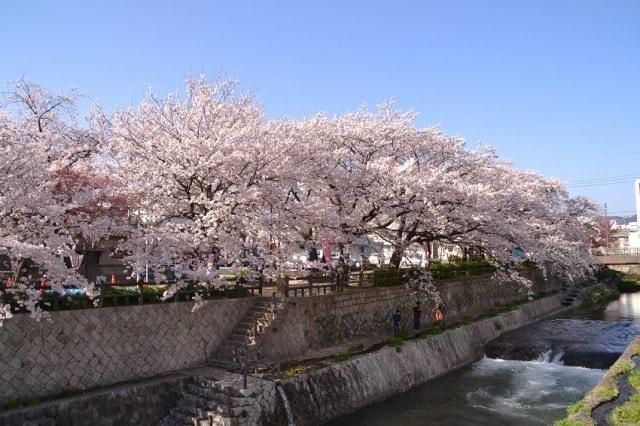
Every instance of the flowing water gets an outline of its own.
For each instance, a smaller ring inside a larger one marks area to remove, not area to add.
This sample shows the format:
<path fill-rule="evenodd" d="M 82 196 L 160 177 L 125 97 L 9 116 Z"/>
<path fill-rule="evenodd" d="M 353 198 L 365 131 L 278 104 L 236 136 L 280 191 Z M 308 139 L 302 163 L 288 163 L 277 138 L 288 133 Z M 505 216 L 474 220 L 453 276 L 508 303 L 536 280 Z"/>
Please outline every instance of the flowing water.
<path fill-rule="evenodd" d="M 290 426 L 295 426 L 295 423 L 293 419 L 293 415 L 291 409 L 289 401 L 286 394 L 281 386 L 276 386 L 282 400 L 287 418 L 287 425 Z"/>
<path fill-rule="evenodd" d="M 563 365 L 561 352 L 557 350 L 547 352 L 534 361 L 505 360 L 486 357 L 466 367 L 436 379 L 405 393 L 332 422 L 332 426 L 360 425 L 364 426 L 389 425 L 407 426 L 428 425 L 516 425 L 520 426 L 537 425 L 549 425 L 565 415 L 566 407 L 580 399 L 584 393 L 594 386 L 604 374 L 605 370 Z M 589 315 L 590 321 L 596 319 L 625 326 L 640 324 L 640 293 L 622 295 L 597 316 Z M 613 338 L 612 345 L 619 345 L 619 333 Z M 572 315 L 573 319 L 580 318 L 581 313 Z"/>

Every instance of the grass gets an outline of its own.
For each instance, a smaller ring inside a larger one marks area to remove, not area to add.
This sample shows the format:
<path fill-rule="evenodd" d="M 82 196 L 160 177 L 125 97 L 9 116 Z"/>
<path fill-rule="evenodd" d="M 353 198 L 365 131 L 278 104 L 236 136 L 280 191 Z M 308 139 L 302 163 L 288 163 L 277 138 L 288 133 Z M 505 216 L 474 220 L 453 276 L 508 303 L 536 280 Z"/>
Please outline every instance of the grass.
<path fill-rule="evenodd" d="M 629 373 L 628 380 L 631 385 L 636 391 L 636 392 L 640 392 L 640 371 L 636 370 L 634 370 L 630 374 Z"/>
<path fill-rule="evenodd" d="M 496 331 L 501 331 L 503 328 L 502 324 L 496 321 L 494 324 L 494 327 Z"/>
<path fill-rule="evenodd" d="M 436 324 L 432 324 L 428 330 L 427 329 L 427 334 L 432 335 L 436 335 L 442 333 L 444 330 L 445 329 L 441 326 Z"/>
<path fill-rule="evenodd" d="M 499 312 L 497 308 L 494 307 L 487 310 L 486 315 L 488 317 L 493 317 L 497 316 Z"/>
<path fill-rule="evenodd" d="M 363 344 L 359 344 L 349 348 L 348 350 L 339 354 L 335 357 L 334 361 L 338 363 L 347 361 L 350 357 L 363 351 L 364 351 L 364 346 Z M 407 335 L 408 337 L 408 332 Z"/>
<path fill-rule="evenodd" d="M 580 411 L 584 410 L 585 406 L 584 405 L 584 398 L 574 404 L 567 407 L 567 414 L 572 415 L 577 413 Z"/>
<path fill-rule="evenodd" d="M 627 373 L 631 371 L 635 368 L 635 364 L 632 361 L 629 360 L 617 363 L 611 368 L 611 372 L 615 375 Z"/>
<path fill-rule="evenodd" d="M 579 420 L 563 419 L 562 420 L 556 421 L 553 426 L 585 426 L 588 424 L 584 422 Z"/>
<path fill-rule="evenodd" d="M 616 407 L 612 412 L 611 417 L 611 423 L 614 425 L 636 425 L 640 424 L 640 371 L 634 369 L 629 374 L 627 378 L 630 384 L 633 388 L 635 392 L 629 399 L 629 400 L 620 406 Z"/>
<path fill-rule="evenodd" d="M 387 345 L 396 349 L 397 352 L 401 352 L 401 348 L 405 342 L 410 336 L 408 331 L 406 330 L 401 330 L 397 335 L 391 338 L 387 341 Z"/>
<path fill-rule="evenodd" d="M 289 379 L 298 376 L 298 375 L 306 373 L 309 368 L 308 366 L 298 366 L 300 367 L 295 367 L 289 368 L 283 371 L 282 376 L 283 379 Z"/>
<path fill-rule="evenodd" d="M 612 413 L 611 417 L 611 421 L 613 425 L 640 425 L 640 403 L 634 402 L 628 402 L 620 406 L 615 408 Z"/>
<path fill-rule="evenodd" d="M 19 408 L 32 406 L 40 403 L 68 397 L 75 396 L 83 393 L 85 391 L 79 390 L 66 390 L 62 392 L 57 394 L 44 397 L 33 397 L 27 400 L 15 400 L 8 403 L 4 405 L 0 406 L 0 412 Z"/>
<path fill-rule="evenodd" d="M 335 357 L 334 361 L 338 363 L 347 361 L 349 358 L 351 354 L 348 352 L 342 352 Z"/>
<path fill-rule="evenodd" d="M 596 396 L 603 401 L 608 401 L 612 400 L 618 396 L 619 392 L 618 388 L 613 384 L 609 384 L 611 385 L 604 386 L 597 390 Z"/>

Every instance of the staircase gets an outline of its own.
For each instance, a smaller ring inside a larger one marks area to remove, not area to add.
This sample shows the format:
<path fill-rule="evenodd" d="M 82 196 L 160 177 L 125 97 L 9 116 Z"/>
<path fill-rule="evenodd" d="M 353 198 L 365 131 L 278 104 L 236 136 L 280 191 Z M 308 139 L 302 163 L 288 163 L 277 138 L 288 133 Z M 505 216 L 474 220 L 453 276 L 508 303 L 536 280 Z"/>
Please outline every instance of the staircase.
<path fill-rule="evenodd" d="M 161 422 L 161 426 L 187 425 L 194 426 L 226 426 L 237 423 L 237 417 L 246 418 L 249 414 L 247 409 L 253 399 L 244 397 L 237 389 L 208 378 L 194 377 L 183 393 L 181 398 L 170 412 Z"/>
<path fill-rule="evenodd" d="M 570 306 L 574 304 L 575 302 L 579 297 L 580 290 L 574 287 L 571 287 L 567 292 L 561 303 L 564 306 Z"/>
<path fill-rule="evenodd" d="M 258 358 L 257 341 L 261 333 L 263 333 L 275 317 L 275 306 L 274 302 L 271 298 L 261 297 L 252 308 L 234 328 L 230 334 L 221 343 L 209 362 L 210 365 L 222 368 L 231 371 L 239 371 L 241 359 L 254 361 Z"/>

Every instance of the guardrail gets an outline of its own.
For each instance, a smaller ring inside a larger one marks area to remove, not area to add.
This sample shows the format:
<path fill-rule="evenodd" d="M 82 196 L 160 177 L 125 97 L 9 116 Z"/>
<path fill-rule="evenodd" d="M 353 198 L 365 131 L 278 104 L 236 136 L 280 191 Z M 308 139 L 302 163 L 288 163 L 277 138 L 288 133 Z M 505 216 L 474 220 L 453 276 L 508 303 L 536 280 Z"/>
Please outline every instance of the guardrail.
<path fill-rule="evenodd" d="M 625 256 L 640 256 L 640 248 L 607 248 L 601 247 L 603 248 L 597 248 L 591 249 L 591 254 L 595 256 L 608 256 L 615 255 L 620 256 L 618 255 Z"/>
<path fill-rule="evenodd" d="M 225 288 L 203 287 L 194 286 L 180 289 L 170 298 L 163 300 L 163 292 L 169 287 L 165 285 L 143 284 L 114 286 L 106 284 L 97 286 L 100 295 L 91 300 L 84 294 L 61 294 L 47 290 L 38 305 L 45 311 L 54 311 L 166 303 L 194 301 L 197 293 L 203 300 L 256 296 L 261 296 L 266 288 L 274 292 L 278 291 L 274 282 L 260 280 L 238 284 L 231 280 Z M 376 286 L 398 286 L 407 282 L 409 269 L 382 269 L 384 270 L 351 271 L 345 276 L 337 274 L 310 275 L 293 280 L 285 289 L 285 297 L 306 297 L 323 295 L 349 288 L 368 288 Z M 433 278 L 437 280 L 443 280 L 494 272 L 492 267 L 484 267 L 459 270 L 444 269 L 431 271 Z M 2 296 L 2 302 L 10 305 L 13 313 L 27 312 L 19 301 L 24 295 L 6 292 Z"/>

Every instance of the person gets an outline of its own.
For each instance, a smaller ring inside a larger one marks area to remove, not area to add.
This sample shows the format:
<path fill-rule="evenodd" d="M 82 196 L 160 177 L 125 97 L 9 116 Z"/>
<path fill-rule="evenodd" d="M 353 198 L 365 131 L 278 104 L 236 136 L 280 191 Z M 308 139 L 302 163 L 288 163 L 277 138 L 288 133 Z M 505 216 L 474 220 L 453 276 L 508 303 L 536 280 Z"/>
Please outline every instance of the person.
<path fill-rule="evenodd" d="M 421 313 L 422 311 L 421 306 L 421 302 L 419 301 L 418 300 L 413 308 L 414 318 L 414 330 L 419 330 L 420 328 Z"/>
<path fill-rule="evenodd" d="M 400 328 L 401 316 L 400 309 L 396 309 L 396 310 L 392 317 L 393 323 L 394 333 L 396 334 L 400 332 Z"/>
<path fill-rule="evenodd" d="M 435 323 L 440 326 L 442 326 L 444 318 L 444 304 L 440 303 L 438 304 L 437 304 L 433 311 Z"/>

